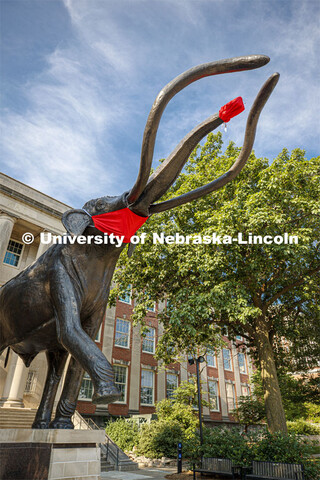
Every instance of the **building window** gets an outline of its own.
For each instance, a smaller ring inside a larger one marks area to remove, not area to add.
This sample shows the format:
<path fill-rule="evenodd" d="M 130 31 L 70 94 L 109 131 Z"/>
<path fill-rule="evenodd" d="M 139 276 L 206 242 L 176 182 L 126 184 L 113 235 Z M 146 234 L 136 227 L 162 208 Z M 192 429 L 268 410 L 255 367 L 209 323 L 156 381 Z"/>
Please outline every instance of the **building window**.
<path fill-rule="evenodd" d="M 243 353 L 238 353 L 238 360 L 240 373 L 245 374 L 247 373 L 246 365 L 246 361 L 245 354 Z"/>
<path fill-rule="evenodd" d="M 211 367 L 216 367 L 216 358 L 214 349 L 209 348 L 208 347 L 206 356 L 207 360 L 207 365 Z"/>
<path fill-rule="evenodd" d="M 141 386 L 140 401 L 142 405 L 153 405 L 154 401 L 154 372 L 150 370 L 142 370 L 141 373 Z"/>
<path fill-rule="evenodd" d="M 115 384 L 121 393 L 121 399 L 118 401 L 125 403 L 126 401 L 126 395 L 127 375 L 127 367 L 126 367 L 119 365 L 114 365 L 113 368 L 115 375 Z"/>
<path fill-rule="evenodd" d="M 116 322 L 115 341 L 115 345 L 120 347 L 129 348 L 130 325 L 129 321 L 117 318 Z"/>
<path fill-rule="evenodd" d="M 27 379 L 26 383 L 25 392 L 26 394 L 30 394 L 35 392 L 37 380 L 36 373 L 35 371 L 29 370 Z"/>
<path fill-rule="evenodd" d="M 224 347 L 223 352 L 223 357 L 224 369 L 232 371 L 231 354 L 231 353 L 230 349 L 225 349 Z"/>
<path fill-rule="evenodd" d="M 101 324 L 99 330 L 95 339 L 95 342 L 100 342 L 101 338 L 101 334 L 102 326 Z"/>
<path fill-rule="evenodd" d="M 171 374 L 167 373 L 166 378 L 166 397 L 168 398 L 172 398 L 174 390 L 176 390 L 178 386 L 178 375 L 176 374 Z"/>
<path fill-rule="evenodd" d="M 9 240 L 9 243 L 4 258 L 3 263 L 13 266 L 17 267 L 19 263 L 21 256 L 23 248 L 23 244 L 19 242 L 11 240 Z"/>
<path fill-rule="evenodd" d="M 124 294 L 124 295 L 119 297 L 119 301 L 120 301 L 124 303 L 131 304 L 131 295 L 132 287 L 133 286 L 129 285 Z"/>
<path fill-rule="evenodd" d="M 82 382 L 78 398 L 81 400 L 90 400 L 92 399 L 93 389 L 92 381 L 87 373 L 85 373 Z"/>
<path fill-rule="evenodd" d="M 227 404 L 228 408 L 228 412 L 230 413 L 236 408 L 235 389 L 234 384 L 232 383 L 226 383 Z"/>
<path fill-rule="evenodd" d="M 142 345 L 142 351 L 146 353 L 155 353 L 155 328 L 149 326 L 145 336 L 144 338 L 143 336 Z"/>
<path fill-rule="evenodd" d="M 219 411 L 219 403 L 218 386 L 218 382 L 215 380 L 208 380 L 209 399 L 210 405 L 210 410 L 217 411 Z"/>
<path fill-rule="evenodd" d="M 241 395 L 247 397 L 245 396 L 250 396 L 250 387 L 247 385 L 241 385 Z"/>

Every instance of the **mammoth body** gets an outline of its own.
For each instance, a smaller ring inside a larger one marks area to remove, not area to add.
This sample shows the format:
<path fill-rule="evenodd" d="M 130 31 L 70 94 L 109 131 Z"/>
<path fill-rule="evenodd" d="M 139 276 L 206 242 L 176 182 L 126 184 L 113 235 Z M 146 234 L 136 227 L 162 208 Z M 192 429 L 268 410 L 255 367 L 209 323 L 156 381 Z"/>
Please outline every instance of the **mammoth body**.
<path fill-rule="evenodd" d="M 117 260 L 123 248 L 110 245 L 66 245 L 53 245 L 35 262 L 6 284 L 0 290 L 1 349 L 8 346 L 19 355 L 28 367 L 38 352 L 47 351 L 48 371 L 45 390 L 45 409 L 39 408 L 32 428 L 72 428 L 71 417 L 73 415 L 76 399 L 70 400 L 70 393 L 78 392 L 83 372 L 87 371 L 92 379 L 95 392 L 94 403 L 109 403 L 120 398 L 120 394 L 114 384 L 114 377 L 112 367 L 94 342 L 105 313 L 112 277 Z M 61 376 L 69 353 L 73 355 L 63 391 L 58 405 L 55 419 L 50 424 L 53 403 Z M 73 375 L 72 363 L 80 366 L 78 376 Z M 95 229 L 88 227 L 89 234 Z"/>
<path fill-rule="evenodd" d="M 94 387 L 93 402 L 108 404 L 120 398 L 120 394 L 115 385 L 112 367 L 94 342 L 105 313 L 111 281 L 116 264 L 124 245 L 120 247 L 110 244 L 97 245 L 93 242 L 83 245 L 77 243 L 52 246 L 35 262 L 1 288 L 0 293 L 0 352 L 10 346 L 23 360 L 27 366 L 40 351 L 46 351 L 48 366 L 47 377 L 41 401 L 32 428 L 73 428 L 71 418 L 74 413 L 84 371 L 88 372 Z M 230 169 L 220 177 L 197 189 L 167 201 L 156 203 L 175 181 L 192 151 L 203 137 L 223 123 L 218 114 L 213 114 L 187 134 L 165 161 L 150 175 L 155 140 L 161 116 L 167 104 L 174 95 L 191 83 L 203 77 L 258 68 L 269 62 L 269 58 L 263 55 L 252 55 L 203 64 L 190 69 L 177 77 L 161 90 L 153 105 L 146 123 L 142 145 L 140 168 L 135 184 L 130 191 L 116 197 L 107 196 L 88 201 L 82 209 L 66 211 L 61 219 L 69 235 L 101 235 L 101 228 L 94 225 L 96 216 L 111 214 L 113 219 L 120 213 L 121 218 L 132 217 L 138 217 L 137 229 L 142 223 L 141 218 L 181 205 L 221 188 L 237 176 L 245 164 L 252 150 L 259 115 L 278 81 L 279 74 L 272 74 L 260 90 L 248 115 L 243 146 L 239 155 Z M 57 408 L 55 418 L 51 421 L 52 410 L 59 382 L 69 353 L 71 355 L 61 396 Z"/>

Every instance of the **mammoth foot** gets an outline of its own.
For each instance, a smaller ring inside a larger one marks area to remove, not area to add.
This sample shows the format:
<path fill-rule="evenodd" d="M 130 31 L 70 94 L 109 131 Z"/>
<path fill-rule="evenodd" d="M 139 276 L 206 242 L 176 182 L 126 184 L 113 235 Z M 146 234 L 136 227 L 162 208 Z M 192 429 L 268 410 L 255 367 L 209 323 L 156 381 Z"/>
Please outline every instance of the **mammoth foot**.
<path fill-rule="evenodd" d="M 56 417 L 53 421 L 52 420 L 47 428 L 54 429 L 74 429 L 74 426 L 70 418 L 61 417 Z"/>
<path fill-rule="evenodd" d="M 33 423 L 31 428 L 34 429 L 48 429 L 49 427 L 49 421 L 39 420 L 35 420 Z"/>
<path fill-rule="evenodd" d="M 98 389 L 95 390 L 92 398 L 92 402 L 95 404 L 107 404 L 112 403 L 121 399 L 121 394 L 114 384 L 110 382 L 110 383 L 105 384 Z"/>

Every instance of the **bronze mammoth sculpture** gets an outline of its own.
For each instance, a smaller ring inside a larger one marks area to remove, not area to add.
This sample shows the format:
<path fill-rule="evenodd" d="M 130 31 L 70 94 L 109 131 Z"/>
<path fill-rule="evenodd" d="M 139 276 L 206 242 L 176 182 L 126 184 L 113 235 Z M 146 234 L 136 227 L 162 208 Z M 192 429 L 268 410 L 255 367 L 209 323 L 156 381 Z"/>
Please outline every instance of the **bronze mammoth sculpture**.
<path fill-rule="evenodd" d="M 0 329 L 1 333 L 0 352 L 9 347 L 19 355 L 27 366 L 40 351 L 46 351 L 48 366 L 47 377 L 42 398 L 32 428 L 74 428 L 70 418 L 74 412 L 84 371 L 90 375 L 94 388 L 93 402 L 106 404 L 115 401 L 120 395 L 115 385 L 112 367 L 94 342 L 105 312 L 113 273 L 119 256 L 125 245 L 120 247 L 110 244 L 93 245 L 89 244 L 54 244 L 35 262 L 3 286 L 0 291 Z M 150 173 L 156 135 L 161 116 L 169 100 L 183 88 L 202 77 L 257 68 L 267 64 L 270 58 L 262 55 L 252 55 L 203 64 L 186 71 L 168 84 L 158 95 L 153 105 L 146 124 L 143 138 L 140 168 L 137 179 L 131 191 L 115 197 L 106 196 L 87 202 L 82 209 L 68 211 L 62 216 L 62 221 L 69 235 L 101 236 L 101 232 L 92 222 L 98 216 L 113 212 L 116 219 L 119 212 L 129 218 L 134 217 L 133 233 L 148 216 L 186 203 L 221 188 L 237 176 L 245 164 L 252 149 L 259 115 L 278 81 L 279 74 L 273 74 L 265 83 L 258 94 L 248 116 L 244 142 L 241 152 L 234 164 L 224 175 L 204 186 L 168 201 L 155 204 L 174 182 L 192 151 L 203 137 L 223 123 L 218 114 L 212 115 L 192 130 L 150 177 Z M 71 356 L 63 389 L 53 422 L 51 417 L 55 395 L 69 352 Z"/>

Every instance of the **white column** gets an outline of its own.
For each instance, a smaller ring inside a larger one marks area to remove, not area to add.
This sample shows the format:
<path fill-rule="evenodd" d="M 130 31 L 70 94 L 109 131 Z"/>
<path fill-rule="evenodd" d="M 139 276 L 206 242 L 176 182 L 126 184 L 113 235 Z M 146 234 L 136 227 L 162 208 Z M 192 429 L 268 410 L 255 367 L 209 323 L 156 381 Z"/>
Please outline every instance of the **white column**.
<path fill-rule="evenodd" d="M 205 363 L 200 375 L 201 383 L 201 389 L 204 393 L 202 395 L 203 400 L 204 400 L 209 403 L 208 383 L 207 368 L 206 363 Z M 209 417 L 210 415 L 210 411 L 208 406 L 203 406 L 203 414 L 204 416 Z"/>
<path fill-rule="evenodd" d="M 41 241 L 40 241 L 36 256 L 36 260 L 37 259 L 52 245 L 52 242 L 48 243 L 50 244 L 41 243 Z M 45 230 L 42 232 L 47 233 Z"/>
<path fill-rule="evenodd" d="M 28 369 L 25 366 L 22 360 L 16 353 L 11 350 L 10 355 L 10 359 L 8 371 L 1 400 L 0 401 L 0 406 L 8 408 L 13 407 L 20 408 L 24 408 L 23 400 L 23 396 L 25 388 Z"/>
<path fill-rule="evenodd" d="M 10 240 L 15 221 L 15 219 L 6 214 L 1 214 L 0 217 L 0 264 L 2 265 L 3 260 L 8 246 L 9 240 Z"/>
<path fill-rule="evenodd" d="M 132 328 L 132 343 L 131 366 L 130 384 L 129 407 L 129 413 L 133 414 L 135 413 L 139 413 L 140 395 L 140 370 L 141 348 L 141 340 L 140 327 L 141 326 L 137 325 Z"/>
<path fill-rule="evenodd" d="M 164 367 L 163 362 L 158 362 L 157 381 L 157 401 L 161 401 L 162 399 L 166 398 L 166 372 Z M 163 326 L 159 321 L 158 326 L 158 340 L 163 334 L 163 330 L 164 330 Z"/>
<path fill-rule="evenodd" d="M 180 381 L 181 383 L 187 381 L 188 381 L 188 372 L 187 367 L 188 369 L 188 364 L 187 360 L 180 362 Z"/>
<path fill-rule="evenodd" d="M 23 396 L 27 375 L 27 368 L 25 367 L 21 358 L 11 350 L 8 371 L 1 400 L 0 401 L 0 406 L 7 407 L 24 407 L 23 400 Z M 0 216 L 0 264 L 2 264 L 12 232 L 15 223 L 15 219 L 5 213 Z"/>
<path fill-rule="evenodd" d="M 241 385 L 240 372 L 238 358 L 238 352 L 234 345 L 232 344 L 231 350 L 233 358 L 234 370 L 235 385 L 236 393 L 236 397 L 242 396 L 241 395 Z"/>
<path fill-rule="evenodd" d="M 229 420 L 228 415 L 227 400 L 225 382 L 223 359 L 222 352 L 220 352 L 217 356 L 218 369 L 219 381 L 220 399 L 221 403 L 221 407 L 222 419 L 225 420 Z"/>

